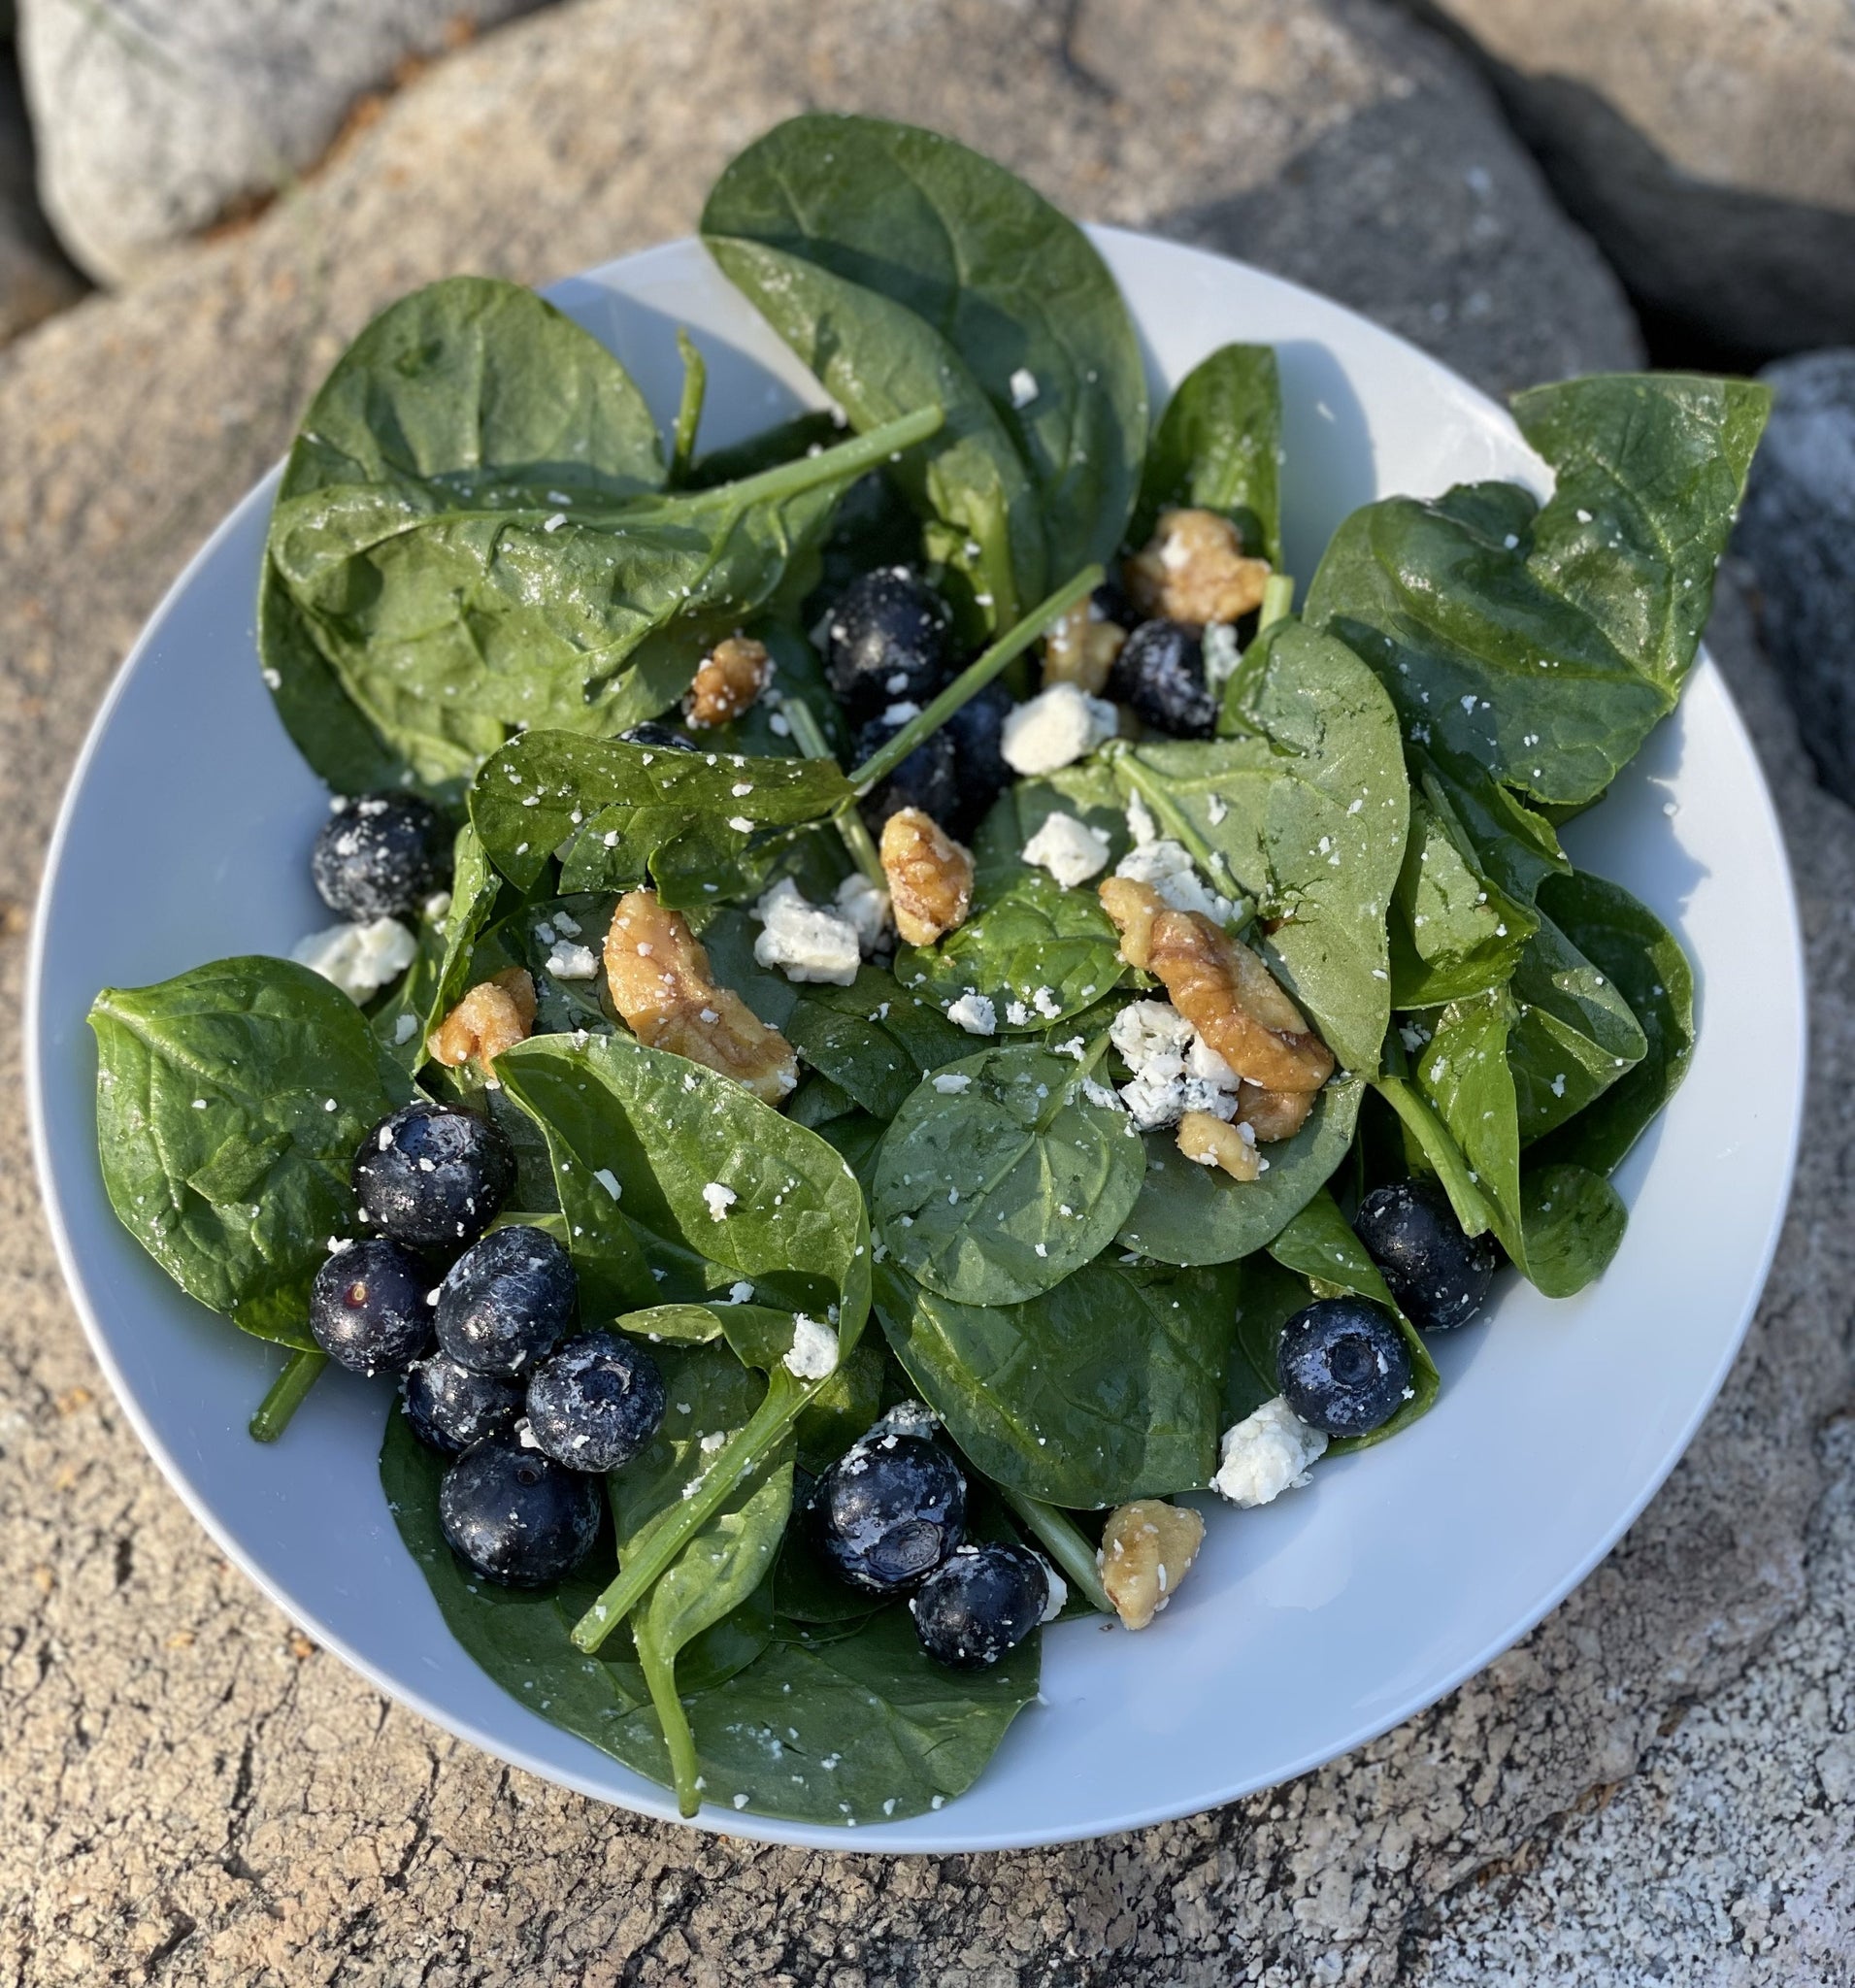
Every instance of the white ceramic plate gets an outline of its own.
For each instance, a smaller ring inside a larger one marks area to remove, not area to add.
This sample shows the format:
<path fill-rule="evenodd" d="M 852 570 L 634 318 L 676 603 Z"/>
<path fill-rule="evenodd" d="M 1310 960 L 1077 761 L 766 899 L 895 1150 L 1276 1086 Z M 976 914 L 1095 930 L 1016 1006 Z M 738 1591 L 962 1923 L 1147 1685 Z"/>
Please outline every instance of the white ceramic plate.
<path fill-rule="evenodd" d="M 1632 1224 L 1612 1270 L 1577 1301 L 1554 1304 L 1511 1280 L 1484 1321 L 1435 1344 L 1444 1391 L 1431 1415 L 1385 1446 L 1321 1466 L 1312 1487 L 1259 1512 L 1214 1511 L 1205 1556 L 1173 1607 L 1148 1634 L 1070 1623 L 1046 1638 L 1043 1687 L 974 1791 L 935 1814 L 857 1832 L 705 1814 L 732 1834 L 841 1847 L 958 1852 L 1083 1838 L 1196 1811 L 1298 1774 L 1378 1735 L 1463 1681 L 1531 1627 L 1601 1560 L 1659 1486 L 1692 1437 L 1739 1345 L 1773 1251 L 1793 1166 L 1804 1069 L 1803 979 L 1796 913 L 1778 831 L 1747 737 L 1711 664 L 1702 661 L 1682 703 L 1606 801 L 1567 835 L 1574 857 L 1636 890 L 1678 933 L 1700 969 L 1703 1024 L 1690 1079 L 1619 1175 Z M 100 985 L 149 983 L 219 955 L 287 949 L 323 921 L 304 860 L 326 799 L 283 734 L 258 675 L 251 613 L 274 478 L 231 514 L 154 615 L 99 714 L 69 792 L 49 863 L 30 971 L 29 1065 L 37 1155 L 63 1265 L 97 1355 L 148 1447 L 211 1536 L 282 1608 L 387 1693 L 501 1759 L 598 1798 L 673 1818 L 674 1799 L 505 1696 L 450 1638 L 384 1507 L 375 1463 L 388 1391 L 339 1375 L 323 1381 L 276 1447 L 254 1445 L 245 1428 L 279 1357 L 184 1299 L 115 1222 L 96 1167 L 87 1006 Z M 1095 231 L 1145 338 L 1157 398 L 1210 348 L 1236 338 L 1276 345 L 1286 399 L 1286 554 L 1304 583 L 1340 518 L 1379 493 L 1432 494 L 1466 478 L 1543 476 L 1502 410 L 1410 347 L 1320 297 L 1222 258 L 1120 231 Z M 556 301 L 614 348 L 667 421 L 677 402 L 676 326 L 690 325 L 709 355 L 708 446 L 738 438 L 817 397 L 816 389 L 692 242 L 630 257 L 562 285 Z M 1767 1080 L 1749 1089 L 1732 1076 L 1753 1041 Z"/>

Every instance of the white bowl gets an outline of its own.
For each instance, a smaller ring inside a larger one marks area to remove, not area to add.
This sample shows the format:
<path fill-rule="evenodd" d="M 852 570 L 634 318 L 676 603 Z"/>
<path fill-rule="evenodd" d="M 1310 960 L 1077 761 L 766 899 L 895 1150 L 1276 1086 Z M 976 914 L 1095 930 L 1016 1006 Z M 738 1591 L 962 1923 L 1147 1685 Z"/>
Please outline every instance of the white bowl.
<path fill-rule="evenodd" d="M 730 1813 L 702 1819 L 732 1834 L 832 1847 L 970 1852 L 1089 1837 L 1196 1811 L 1297 1775 L 1383 1733 L 1468 1677 L 1527 1631 L 1600 1561 L 1660 1485 L 1694 1434 L 1740 1342 L 1773 1252 L 1794 1161 L 1804 1072 L 1804 987 L 1797 917 L 1778 828 L 1748 740 L 1714 668 L 1703 658 L 1682 702 L 1604 803 L 1567 834 L 1573 856 L 1638 892 L 1680 936 L 1700 970 L 1702 1029 L 1689 1081 L 1619 1174 L 1632 1224 L 1608 1275 L 1577 1300 L 1555 1304 L 1511 1281 L 1483 1322 L 1435 1342 L 1444 1391 L 1429 1417 L 1382 1447 L 1321 1466 L 1312 1486 L 1258 1512 L 1213 1511 L 1205 1556 L 1167 1615 L 1138 1638 L 1087 1622 L 1046 1637 L 1043 1686 L 974 1790 L 938 1812 L 855 1833 Z M 245 1427 L 280 1358 L 183 1298 L 115 1221 L 94 1151 L 94 1057 L 83 1015 L 100 985 L 149 983 L 222 954 L 287 949 L 324 920 L 304 859 L 326 798 L 284 736 L 257 672 L 252 611 L 274 476 L 237 506 L 152 617 L 100 712 L 73 779 L 50 856 L 29 977 L 29 1075 L 36 1153 L 62 1263 L 97 1356 L 146 1444 L 205 1529 L 280 1607 L 385 1692 L 508 1763 L 625 1807 L 671 1819 L 674 1798 L 505 1696 L 450 1638 L 386 1510 L 375 1466 L 387 1390 L 337 1375 L 319 1384 L 282 1442 L 261 1448 Z M 1304 584 L 1336 524 L 1361 501 L 1479 478 L 1544 479 L 1505 412 L 1425 355 L 1333 303 L 1235 262 L 1132 233 L 1094 230 L 1141 326 L 1157 395 L 1222 341 L 1267 341 L 1278 348 L 1286 405 L 1286 548 Z M 629 256 L 559 287 L 556 301 L 617 351 L 666 421 L 677 405 L 676 327 L 691 326 L 709 357 L 708 445 L 737 439 L 819 394 L 694 242 Z M 1764 1082 L 1734 1080 L 1755 1042 Z"/>

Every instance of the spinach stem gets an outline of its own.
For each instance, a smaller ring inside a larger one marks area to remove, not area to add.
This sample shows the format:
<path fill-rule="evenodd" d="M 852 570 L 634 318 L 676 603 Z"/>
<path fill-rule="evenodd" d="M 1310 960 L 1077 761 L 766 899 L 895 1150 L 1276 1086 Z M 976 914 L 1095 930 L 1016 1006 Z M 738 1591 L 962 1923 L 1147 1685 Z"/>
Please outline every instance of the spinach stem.
<path fill-rule="evenodd" d="M 867 879 L 884 892 L 889 888 L 876 845 L 859 812 L 853 807 L 832 817 L 849 854 Z M 833 756 L 817 720 L 804 700 L 788 695 L 780 706 L 791 725 L 794 738 L 807 757 L 825 760 Z"/>
<path fill-rule="evenodd" d="M 1064 1577 L 1099 1611 L 1111 1616 L 1116 1613 L 1103 1584 L 1096 1559 L 1096 1549 L 1068 1515 L 1057 1508 L 1014 1491 L 999 1486 L 1006 1501 L 1048 1553 Z"/>
<path fill-rule="evenodd" d="M 744 510 L 765 500 L 776 500 L 799 494 L 819 484 L 850 480 L 866 471 L 888 463 L 893 455 L 935 433 L 944 421 L 944 410 L 931 404 L 812 456 L 803 456 L 696 496 L 703 499 L 726 497 L 732 505 Z"/>
<path fill-rule="evenodd" d="M 282 1434 L 328 1363 L 328 1356 L 317 1348 L 296 1350 L 250 1418 L 248 1431 L 252 1439 L 261 1442 L 274 1442 Z"/>
<path fill-rule="evenodd" d="M 1449 1131 L 1428 1101 L 1404 1077 L 1386 1073 L 1370 1080 L 1416 1139 L 1424 1155 L 1436 1170 L 1465 1233 L 1473 1237 L 1491 1230 L 1524 1269 L 1523 1253 L 1508 1245 L 1521 1240 L 1501 1220 L 1499 1208 L 1475 1180 Z"/>
<path fill-rule="evenodd" d="M 1258 632 L 1288 616 L 1292 613 L 1296 584 L 1292 576 L 1282 573 L 1273 573 L 1265 582 L 1258 622 Z"/>
<path fill-rule="evenodd" d="M 663 1514 L 635 1542 L 618 1574 L 575 1625 L 570 1640 L 582 1651 L 593 1654 L 670 1566 L 795 1418 L 815 1390 L 793 1384 L 777 1371 L 764 1401 L 741 1430 L 723 1448 L 693 1493 Z"/>
<path fill-rule="evenodd" d="M 681 395 L 673 434 L 673 454 L 667 478 L 668 488 L 679 488 L 685 482 L 691 463 L 706 392 L 706 362 L 685 328 L 679 327 L 677 341 L 683 367 Z"/>
<path fill-rule="evenodd" d="M 849 778 L 860 799 L 896 769 L 909 754 L 1000 674 L 1009 663 L 1030 646 L 1051 622 L 1085 599 L 1104 577 L 1101 565 L 1089 565 L 1040 604 L 987 649 Z"/>
<path fill-rule="evenodd" d="M 679 1814 L 686 1819 L 696 1815 L 702 1804 L 698 1788 L 699 1761 L 688 1718 L 676 1688 L 674 1656 L 666 1660 L 646 1636 L 637 1637 L 640 1658 L 652 1703 L 669 1751 Z"/>

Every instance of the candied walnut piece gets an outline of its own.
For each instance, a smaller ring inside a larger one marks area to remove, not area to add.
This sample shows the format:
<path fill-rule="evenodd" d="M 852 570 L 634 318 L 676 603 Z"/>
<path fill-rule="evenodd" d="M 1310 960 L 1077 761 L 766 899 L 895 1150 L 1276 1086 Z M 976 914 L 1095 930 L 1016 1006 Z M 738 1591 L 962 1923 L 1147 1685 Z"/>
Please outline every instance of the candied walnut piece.
<path fill-rule="evenodd" d="M 1148 969 L 1152 929 L 1155 918 L 1168 908 L 1156 889 L 1150 884 L 1116 876 L 1105 879 L 1098 887 L 1099 899 L 1120 934 L 1120 954 L 1124 961 L 1138 969 Z"/>
<path fill-rule="evenodd" d="M 453 1067 L 475 1060 L 486 1074 L 500 1052 L 529 1038 L 538 1009 L 532 977 L 522 968 L 510 968 L 472 987 L 431 1033 L 426 1046 L 435 1061 Z"/>
<path fill-rule="evenodd" d="M 1201 914 L 1166 909 L 1153 919 L 1149 943 L 1149 968 L 1165 985 L 1175 1006 L 1205 1041 L 1240 1076 L 1268 1090 L 1316 1092 L 1333 1073 L 1335 1060 L 1257 954 Z"/>
<path fill-rule="evenodd" d="M 1307 1122 L 1318 1092 L 1310 1090 L 1289 1091 L 1267 1089 L 1245 1079 L 1241 1083 L 1236 1115 L 1238 1122 L 1248 1125 L 1260 1143 L 1274 1143 L 1292 1137 Z"/>
<path fill-rule="evenodd" d="M 764 689 L 771 676 L 769 650 L 756 640 L 736 635 L 723 640 L 701 661 L 685 703 L 685 716 L 694 728 L 710 728 L 729 723 L 751 707 Z"/>
<path fill-rule="evenodd" d="M 975 867 L 970 849 L 947 835 L 923 810 L 906 807 L 889 817 L 880 836 L 880 860 L 890 887 L 893 914 L 900 938 L 913 945 L 929 944 L 965 922 L 971 902 Z"/>
<path fill-rule="evenodd" d="M 1102 695 L 1114 661 L 1126 640 L 1127 631 L 1114 622 L 1102 617 L 1089 601 L 1084 601 L 1052 623 L 1044 635 L 1043 688 L 1062 682 L 1072 682 L 1090 695 Z"/>
<path fill-rule="evenodd" d="M 1243 1136 L 1243 1129 L 1237 1124 L 1224 1121 L 1210 1111 L 1187 1110 L 1179 1120 L 1176 1137 L 1177 1148 L 1184 1157 L 1199 1165 L 1219 1167 L 1238 1180 L 1252 1181 L 1260 1177 L 1261 1162 L 1254 1141 Z"/>
<path fill-rule="evenodd" d="M 1143 1630 L 1168 1603 L 1195 1560 L 1205 1534 L 1204 1520 L 1195 1510 L 1147 1497 L 1117 1508 L 1109 1514 L 1098 1558 L 1105 1587 L 1125 1628 Z"/>
<path fill-rule="evenodd" d="M 638 888 L 619 899 L 604 943 L 604 962 L 613 1004 L 640 1042 L 688 1058 L 736 1080 L 765 1102 L 778 1105 L 797 1086 L 796 1052 L 778 1032 L 760 1022 L 738 994 L 713 982 L 709 957 L 680 912 L 662 906 L 653 890 Z"/>
<path fill-rule="evenodd" d="M 1221 514 L 1196 508 L 1161 511 L 1153 540 L 1126 564 L 1129 592 L 1143 613 L 1196 625 L 1233 622 L 1261 606 L 1264 585 L 1273 571 L 1268 561 L 1244 555 L 1237 529 Z"/>

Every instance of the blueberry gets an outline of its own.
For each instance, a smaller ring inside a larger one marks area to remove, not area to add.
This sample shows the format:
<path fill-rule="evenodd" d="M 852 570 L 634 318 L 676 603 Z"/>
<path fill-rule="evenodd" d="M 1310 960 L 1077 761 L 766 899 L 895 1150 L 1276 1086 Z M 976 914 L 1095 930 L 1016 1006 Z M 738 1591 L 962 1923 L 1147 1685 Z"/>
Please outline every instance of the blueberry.
<path fill-rule="evenodd" d="M 388 1239 L 422 1248 L 458 1247 L 474 1242 L 494 1218 L 514 1183 L 515 1160 L 506 1137 L 489 1122 L 460 1109 L 421 1100 L 389 1115 L 371 1130 L 357 1150 L 350 1176 L 365 1220 Z"/>
<path fill-rule="evenodd" d="M 1468 1238 L 1462 1231 L 1444 1190 L 1433 1180 L 1408 1180 L 1373 1190 L 1362 1202 L 1354 1227 L 1403 1311 L 1420 1331 L 1449 1331 L 1472 1320 L 1486 1300 L 1499 1260 L 1492 1237 Z"/>
<path fill-rule="evenodd" d="M 900 1594 L 919 1582 L 959 1546 L 964 1534 L 966 1484 L 957 1463 L 938 1442 L 919 1435 L 871 1432 L 829 1468 L 820 1478 L 810 1508 L 818 1548 L 837 1572 L 854 1586 L 882 1595 Z"/>
<path fill-rule="evenodd" d="M 841 597 L 826 620 L 826 658 L 829 680 L 854 720 L 866 719 L 900 702 L 923 705 L 948 681 L 949 615 L 939 595 L 905 566 L 879 568 L 855 580 Z"/>
<path fill-rule="evenodd" d="M 547 1231 L 522 1224 L 491 1231 L 456 1261 L 439 1288 L 435 1326 L 441 1348 L 460 1365 L 477 1374 L 511 1375 L 549 1352 L 574 1322 L 578 1297 L 577 1277 L 565 1248 Z"/>
<path fill-rule="evenodd" d="M 599 1531 L 603 1501 L 597 1478 L 569 1470 L 511 1436 L 498 1435 L 480 1441 L 447 1468 L 439 1493 L 440 1525 L 454 1553 L 475 1573 L 497 1585 L 525 1588 L 542 1587 L 569 1573 L 591 1549 Z"/>
<path fill-rule="evenodd" d="M 447 1455 L 455 1456 L 486 1438 L 513 1430 L 523 1407 L 523 1390 L 518 1380 L 472 1373 L 441 1350 L 412 1364 L 402 1382 L 402 1404 L 417 1439 Z"/>
<path fill-rule="evenodd" d="M 613 1333 L 599 1331 L 579 1336 L 545 1360 L 529 1378 L 526 1401 L 530 1434 L 545 1453 L 578 1471 L 604 1472 L 620 1468 L 639 1454 L 657 1433 L 665 1416 L 666 1397 L 660 1370 L 646 1350 Z"/>
<path fill-rule="evenodd" d="M 960 776 L 955 746 L 948 729 L 944 728 L 932 734 L 903 759 L 893 773 L 874 789 L 865 804 L 866 814 L 877 828 L 903 808 L 919 808 L 944 826 L 953 818 L 960 807 Z M 852 767 L 861 766 L 901 730 L 901 725 L 878 716 L 866 723 L 857 733 L 851 758 Z"/>
<path fill-rule="evenodd" d="M 688 752 L 697 751 L 694 743 L 673 728 L 658 721 L 647 720 L 618 734 L 621 741 L 651 748 Z"/>
<path fill-rule="evenodd" d="M 994 683 L 979 691 L 949 719 L 944 729 L 954 748 L 957 798 L 951 817 L 941 824 L 962 839 L 968 837 L 1000 794 L 1016 777 L 1002 756 L 1001 742 L 1004 722 L 1016 704 L 1003 685 Z"/>
<path fill-rule="evenodd" d="M 312 877 L 323 901 L 342 917 L 354 920 L 411 916 L 427 897 L 447 885 L 450 870 L 449 841 L 437 811 L 419 796 L 406 794 L 379 793 L 339 801 L 316 836 L 311 857 Z"/>
<path fill-rule="evenodd" d="M 1206 682 L 1201 633 L 1181 622 L 1154 618 L 1136 627 L 1120 649 L 1109 678 L 1108 696 L 1132 707 L 1142 720 L 1156 729 L 1179 737 L 1210 737 L 1217 714 L 1217 703 Z"/>
<path fill-rule="evenodd" d="M 986 1668 L 1023 1640 L 1041 1621 L 1051 1595 L 1047 1574 L 1037 1556 L 1022 1546 L 1000 1544 L 964 1545 L 929 1576 L 910 1602 L 918 1640 L 929 1656 L 948 1667 L 964 1670 Z"/>
<path fill-rule="evenodd" d="M 1091 618 L 1110 622 L 1130 631 L 1140 624 L 1141 614 L 1117 579 L 1110 575 L 1092 590 L 1089 601 Z"/>
<path fill-rule="evenodd" d="M 348 1244 L 328 1256 L 315 1273 L 310 1295 L 309 1324 L 317 1344 L 342 1367 L 365 1375 L 401 1371 L 423 1350 L 431 1338 L 431 1311 L 425 1301 L 430 1275 L 412 1253 L 394 1242 L 371 1237 Z"/>
<path fill-rule="evenodd" d="M 1282 1394 L 1299 1419 L 1334 1437 L 1359 1436 L 1380 1427 L 1403 1405 L 1411 1381 L 1411 1361 L 1396 1317 L 1386 1307 L 1360 1298 L 1349 1296 L 1316 1301 L 1288 1320 L 1277 1349 L 1277 1379 Z"/>

